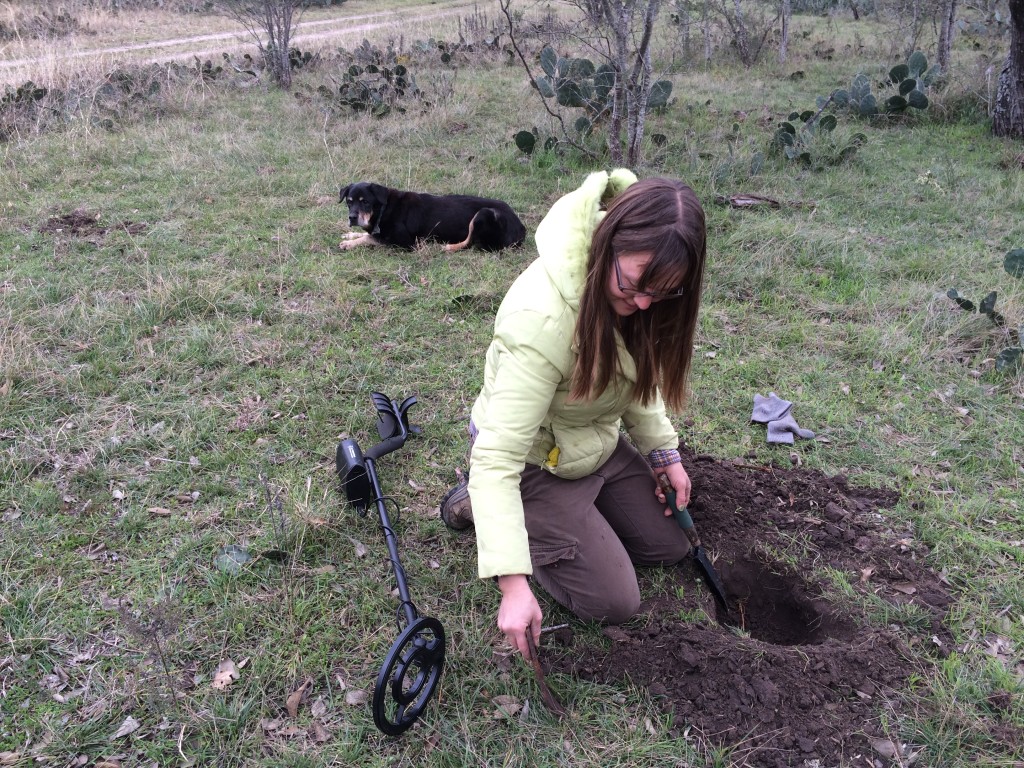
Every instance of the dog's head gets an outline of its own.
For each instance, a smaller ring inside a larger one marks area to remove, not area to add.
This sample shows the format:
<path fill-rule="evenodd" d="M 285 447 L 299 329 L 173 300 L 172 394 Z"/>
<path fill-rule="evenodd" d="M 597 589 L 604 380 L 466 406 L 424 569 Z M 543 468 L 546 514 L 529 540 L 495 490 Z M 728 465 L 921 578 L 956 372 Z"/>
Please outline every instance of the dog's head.
<path fill-rule="evenodd" d="M 376 221 L 388 198 L 388 187 L 374 183 L 359 182 L 341 188 L 338 202 L 344 202 L 348 204 L 350 226 L 358 226 L 369 231 Z"/>

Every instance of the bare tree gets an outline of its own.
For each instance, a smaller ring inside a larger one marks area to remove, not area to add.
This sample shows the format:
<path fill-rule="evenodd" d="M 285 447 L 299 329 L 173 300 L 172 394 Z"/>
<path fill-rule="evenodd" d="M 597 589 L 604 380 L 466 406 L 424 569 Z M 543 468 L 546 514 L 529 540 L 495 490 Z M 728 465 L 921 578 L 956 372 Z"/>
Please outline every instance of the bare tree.
<path fill-rule="evenodd" d="M 653 85 L 653 67 L 650 49 L 655 21 L 660 10 L 662 0 L 569 0 L 584 13 L 591 29 L 577 29 L 577 34 L 589 49 L 605 60 L 614 73 L 610 103 L 606 111 L 608 118 L 606 141 L 612 164 L 636 167 L 641 157 L 646 117 L 650 110 Z M 500 0 L 500 5 L 508 23 L 510 38 L 532 83 L 537 81 L 518 44 L 517 35 L 510 8 L 511 0 Z M 582 149 L 570 136 L 560 115 L 556 114 L 545 102 L 545 109 L 558 120 L 569 143 Z"/>
<path fill-rule="evenodd" d="M 310 0 L 220 0 L 223 13 L 243 25 L 256 42 L 260 53 L 268 68 L 275 83 L 285 89 L 291 88 L 292 79 L 290 58 L 290 42 L 301 11 L 309 4 Z"/>
<path fill-rule="evenodd" d="M 771 5 L 751 2 L 747 0 L 705 0 L 705 3 L 718 18 L 727 34 L 731 36 L 736 52 L 744 66 L 749 68 L 756 63 L 768 39 L 784 11 L 784 4 L 780 2 L 775 8 L 776 13 L 773 19 L 768 16 Z"/>
<path fill-rule="evenodd" d="M 1009 0 L 1010 20 L 1010 46 L 1005 63 L 999 77 L 995 102 L 993 109 L 993 131 L 994 135 L 1021 139 L 1024 138 L 1024 0 Z"/>
<path fill-rule="evenodd" d="M 956 20 L 958 0 L 946 0 L 946 4 L 942 9 L 942 15 L 938 43 L 937 60 L 943 72 L 948 72 L 950 68 L 950 63 L 952 42 L 956 28 Z"/>

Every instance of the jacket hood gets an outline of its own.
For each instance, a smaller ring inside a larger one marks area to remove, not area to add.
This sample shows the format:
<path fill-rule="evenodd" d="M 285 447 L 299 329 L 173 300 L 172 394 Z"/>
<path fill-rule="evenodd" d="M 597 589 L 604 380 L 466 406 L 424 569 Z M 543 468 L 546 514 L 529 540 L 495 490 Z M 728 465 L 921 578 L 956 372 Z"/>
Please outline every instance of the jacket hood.
<path fill-rule="evenodd" d="M 552 283 L 572 310 L 578 312 L 580 297 L 585 283 L 590 243 L 595 229 L 604 216 L 602 206 L 638 180 L 631 170 L 619 168 L 611 172 L 603 171 L 591 173 L 579 188 L 557 200 L 539 225 L 535 236 L 540 262 Z"/>

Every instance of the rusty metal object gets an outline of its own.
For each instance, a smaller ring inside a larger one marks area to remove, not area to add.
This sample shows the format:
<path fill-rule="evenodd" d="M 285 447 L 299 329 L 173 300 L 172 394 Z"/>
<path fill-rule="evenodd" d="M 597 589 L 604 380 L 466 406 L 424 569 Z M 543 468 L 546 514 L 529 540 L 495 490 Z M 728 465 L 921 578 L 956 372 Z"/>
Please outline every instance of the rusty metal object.
<path fill-rule="evenodd" d="M 542 700 L 547 708 L 560 719 L 567 714 L 566 709 L 548 685 L 540 662 L 538 650 L 533 638 L 532 627 L 527 627 L 526 632 L 527 642 L 530 654 L 530 659 L 538 684 Z"/>

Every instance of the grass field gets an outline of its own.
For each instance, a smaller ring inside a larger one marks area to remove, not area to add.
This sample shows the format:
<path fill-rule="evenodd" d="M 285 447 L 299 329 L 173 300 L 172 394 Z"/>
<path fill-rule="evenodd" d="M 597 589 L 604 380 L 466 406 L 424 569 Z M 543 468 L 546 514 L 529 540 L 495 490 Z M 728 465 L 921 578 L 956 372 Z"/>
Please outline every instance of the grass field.
<path fill-rule="evenodd" d="M 521 156 L 510 138 L 519 129 L 553 130 L 521 70 L 495 56 L 473 55 L 452 70 L 431 59 L 409 63 L 434 107 L 383 117 L 324 113 L 315 102 L 262 86 L 236 89 L 226 81 L 163 90 L 157 109 L 104 131 L 84 116 L 58 131 L 21 134 L 0 145 L 0 763 L 103 766 L 548 765 L 640 766 L 737 764 L 696 734 L 672 740 L 666 718 L 644 692 L 556 678 L 573 717 L 558 723 L 540 705 L 530 669 L 507 654 L 495 626 L 498 592 L 476 577 L 473 537 L 450 534 L 437 517 L 437 502 L 465 465 L 465 431 L 497 302 L 535 252 L 532 238 L 517 252 L 337 250 L 347 217 L 337 201 L 338 185 L 359 180 L 437 192 L 469 192 L 507 199 L 533 231 L 551 202 L 607 162 L 551 153 Z M 673 103 L 648 129 L 668 137 L 637 172 L 683 177 L 704 200 L 709 222 L 709 264 L 689 411 L 679 417 L 681 435 L 701 453 L 788 464 L 791 451 L 768 448 L 748 424 L 753 395 L 773 390 L 796 403 L 801 424 L 827 439 L 794 448 L 803 465 L 902 491 L 893 527 L 909 522 L 957 597 L 947 621 L 958 649 L 917 686 L 895 727 L 903 739 L 924 748 L 919 766 L 1021 766 L 1024 739 L 994 745 L 984 737 L 993 723 L 1024 733 L 1024 376 L 995 370 L 994 360 L 1024 321 L 1024 283 L 1003 272 L 1003 255 L 1024 245 L 1022 146 L 990 137 L 984 114 L 986 52 L 958 45 L 954 70 L 926 113 L 881 126 L 842 117 L 836 133 L 867 135 L 852 161 L 815 171 L 763 153 L 778 122 L 863 71 L 879 74 L 892 64 L 884 26 L 798 16 L 790 61 L 742 70 L 721 50 L 710 67 L 675 56 Z M 380 478 L 401 509 L 396 528 L 413 598 L 422 614 L 439 618 L 449 635 L 448 663 L 437 695 L 414 730 L 396 741 L 376 732 L 367 699 L 396 631 L 392 573 L 378 525 L 346 508 L 334 472 L 334 448 L 344 436 L 374 444 L 372 390 L 420 400 L 410 415 L 423 434 L 379 463 Z M 1006 329 L 960 310 L 945 294 L 950 286 L 976 301 L 995 289 Z M 781 208 L 733 209 L 714 200 L 745 192 L 786 202 Z M 299 95 L 339 75 L 331 61 L 295 75 Z M 523 716 L 499 717 L 499 695 L 533 703 Z M 598 628 L 576 625 L 579 636 L 602 643 Z M 228 684 L 217 673 L 230 658 L 238 675 Z M 300 688 L 305 694 L 294 717 L 285 703 Z M 548 621 L 569 620 L 549 602 Z"/>

